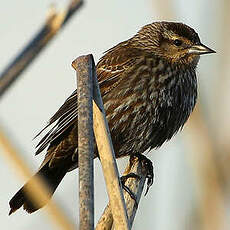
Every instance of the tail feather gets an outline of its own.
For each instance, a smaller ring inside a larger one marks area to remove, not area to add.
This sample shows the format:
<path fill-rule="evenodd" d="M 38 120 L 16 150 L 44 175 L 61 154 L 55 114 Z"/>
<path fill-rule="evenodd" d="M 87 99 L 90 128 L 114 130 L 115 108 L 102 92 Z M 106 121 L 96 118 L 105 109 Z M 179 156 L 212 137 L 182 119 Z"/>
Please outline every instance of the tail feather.
<path fill-rule="evenodd" d="M 9 204 L 11 209 L 10 210 L 9 215 L 10 215 L 18 209 L 24 204 L 25 197 L 24 196 L 23 189 L 20 189 L 14 196 L 10 201 Z"/>
<path fill-rule="evenodd" d="M 34 175 L 37 176 L 41 176 L 45 181 L 48 185 L 50 193 L 50 198 L 51 198 L 56 189 L 67 172 L 67 168 L 51 168 L 46 164 Z M 26 191 L 25 193 L 25 188 L 30 182 L 33 178 L 27 182 L 13 197 L 10 201 L 9 203 L 10 207 L 10 210 L 9 215 L 10 215 L 18 209 L 23 206 L 24 209 L 29 213 L 31 213 L 39 209 L 45 205 L 45 202 L 44 204 L 40 204 L 40 206 L 34 204 L 27 195 Z"/>

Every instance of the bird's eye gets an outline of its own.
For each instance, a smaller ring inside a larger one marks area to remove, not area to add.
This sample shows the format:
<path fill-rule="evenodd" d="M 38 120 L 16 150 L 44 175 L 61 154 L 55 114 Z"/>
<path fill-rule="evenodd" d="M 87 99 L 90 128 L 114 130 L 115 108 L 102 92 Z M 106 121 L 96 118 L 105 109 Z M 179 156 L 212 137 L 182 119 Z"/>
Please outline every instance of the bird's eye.
<path fill-rule="evenodd" d="M 182 41 L 178 39 L 175 39 L 173 43 L 175 44 L 173 45 L 180 46 L 182 45 Z"/>

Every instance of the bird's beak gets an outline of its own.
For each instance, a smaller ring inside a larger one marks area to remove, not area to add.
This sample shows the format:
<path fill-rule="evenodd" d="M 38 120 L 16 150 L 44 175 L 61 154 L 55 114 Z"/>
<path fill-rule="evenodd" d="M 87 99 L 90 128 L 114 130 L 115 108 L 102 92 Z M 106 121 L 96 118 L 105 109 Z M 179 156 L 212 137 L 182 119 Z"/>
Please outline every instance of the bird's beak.
<path fill-rule="evenodd" d="M 217 52 L 213 50 L 202 44 L 198 45 L 194 45 L 190 48 L 189 49 L 188 53 L 191 54 L 203 55 L 204 54 L 215 53 Z"/>

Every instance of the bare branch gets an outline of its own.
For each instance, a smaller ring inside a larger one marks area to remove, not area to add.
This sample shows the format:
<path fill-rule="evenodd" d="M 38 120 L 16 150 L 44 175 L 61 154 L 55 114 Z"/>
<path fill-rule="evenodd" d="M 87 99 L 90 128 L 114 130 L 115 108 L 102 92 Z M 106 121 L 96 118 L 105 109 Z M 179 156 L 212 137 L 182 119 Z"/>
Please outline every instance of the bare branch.
<path fill-rule="evenodd" d="M 126 175 L 130 173 L 134 173 L 140 177 L 140 179 L 132 178 L 128 178 L 125 184 L 135 195 L 137 204 L 139 204 L 147 174 L 146 170 L 138 159 L 139 158 L 134 158 L 134 159 L 131 164 L 128 165 L 123 175 Z M 113 218 L 111 212 L 110 205 L 108 204 L 103 213 L 96 227 L 96 230 L 108 230 L 112 229 L 113 225 Z M 135 207 L 135 202 L 127 192 L 125 192 L 124 196 L 128 215 L 130 223 L 130 226 L 132 226 L 135 216 L 137 209 L 136 205 Z"/>
<path fill-rule="evenodd" d="M 44 25 L 26 46 L 5 69 L 0 75 L 0 95 L 1 97 L 4 93 L 10 86 L 38 55 L 59 30 L 62 28 L 71 17 L 82 5 L 83 1 L 81 0 L 72 0 L 69 6 L 66 10 L 59 12 L 53 11 Z"/>
<path fill-rule="evenodd" d="M 113 148 L 107 121 L 105 115 L 104 107 L 103 105 L 97 80 L 95 66 L 94 67 L 94 76 L 93 80 L 94 90 L 93 113 L 94 127 L 94 132 L 99 154 L 100 159 L 102 164 L 103 172 L 105 179 L 111 207 L 114 223 L 116 230 L 121 229 L 126 230 L 130 229 L 122 190 L 119 178 L 119 173 L 118 171 Z"/>
<path fill-rule="evenodd" d="M 71 65 L 76 69 L 77 76 L 78 94 L 78 151 L 75 153 L 78 154 L 79 178 L 79 189 L 80 211 L 80 230 L 94 230 L 94 186 L 93 165 L 94 153 L 93 140 L 94 142 L 93 133 L 93 121 L 92 98 L 93 90 L 92 83 L 92 79 L 93 75 L 92 71 L 94 63 L 92 63 L 92 59 L 90 55 L 78 57 Z"/>

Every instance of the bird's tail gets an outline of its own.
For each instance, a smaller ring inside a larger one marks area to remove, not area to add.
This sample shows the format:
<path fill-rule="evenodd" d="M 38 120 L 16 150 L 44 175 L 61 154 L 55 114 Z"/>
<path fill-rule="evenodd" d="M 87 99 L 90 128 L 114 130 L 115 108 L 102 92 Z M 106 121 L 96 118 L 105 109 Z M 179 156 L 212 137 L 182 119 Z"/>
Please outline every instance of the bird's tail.
<path fill-rule="evenodd" d="M 9 215 L 16 211 L 18 209 L 22 206 L 29 213 L 31 213 L 39 209 L 45 205 L 45 203 L 39 205 L 39 206 L 34 204 L 28 196 L 26 192 L 25 193 L 25 188 L 35 176 L 39 176 L 43 178 L 48 185 L 50 194 L 50 198 L 51 198 L 56 189 L 67 172 L 68 170 L 65 168 L 57 168 L 59 167 L 49 168 L 48 163 L 42 167 L 22 188 L 16 193 L 10 201 L 9 204 L 11 209 L 10 210 Z"/>

